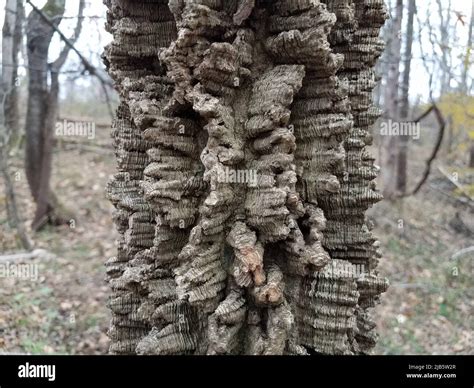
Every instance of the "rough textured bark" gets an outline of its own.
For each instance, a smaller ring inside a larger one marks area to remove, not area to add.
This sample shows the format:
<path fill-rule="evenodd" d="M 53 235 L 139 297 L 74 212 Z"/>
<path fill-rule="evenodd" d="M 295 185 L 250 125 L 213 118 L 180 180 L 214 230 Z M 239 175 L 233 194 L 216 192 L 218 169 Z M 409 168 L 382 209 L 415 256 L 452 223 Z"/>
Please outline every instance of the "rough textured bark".
<path fill-rule="evenodd" d="M 368 313 L 388 284 L 375 271 L 380 252 L 364 216 L 366 209 L 381 198 L 373 183 L 377 170 L 364 147 L 371 142 L 369 129 L 380 112 L 370 103 L 375 80 L 373 65 L 384 47 L 377 35 L 386 17 L 383 1 L 371 0 L 277 0 L 272 2 L 255 0 L 159 0 L 153 1 L 105 0 L 109 9 L 107 26 L 115 40 L 106 49 L 105 62 L 122 98 L 113 131 L 119 170 L 108 186 L 109 197 L 116 206 L 115 220 L 120 234 L 117 256 L 107 261 L 107 274 L 113 294 L 108 303 L 113 315 L 110 331 L 112 353 L 162 354 L 353 354 L 369 352 L 375 343 L 374 325 Z M 228 177 L 243 173 L 238 183 Z"/>

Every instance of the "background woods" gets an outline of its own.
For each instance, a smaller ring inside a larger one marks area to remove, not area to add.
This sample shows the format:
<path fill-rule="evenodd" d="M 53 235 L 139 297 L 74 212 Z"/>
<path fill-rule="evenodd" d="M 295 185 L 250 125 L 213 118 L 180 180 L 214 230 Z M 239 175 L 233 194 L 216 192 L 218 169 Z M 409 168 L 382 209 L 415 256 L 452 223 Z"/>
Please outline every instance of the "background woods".
<path fill-rule="evenodd" d="M 23 263 L 37 269 L 37 279 L 0 275 L 0 353 L 105 353 L 110 345 L 107 333 L 111 313 L 106 306 L 109 290 L 103 279 L 105 260 L 116 256 L 116 239 L 123 246 L 123 238 L 111 224 L 123 225 L 142 220 L 115 213 L 104 192 L 105 184 L 116 176 L 115 145 L 120 167 L 126 160 L 128 172 L 140 174 L 143 152 L 126 153 L 119 145 L 128 140 L 117 136 L 117 127 L 126 132 L 126 121 L 143 107 L 123 100 L 124 93 L 167 87 L 150 82 L 162 70 L 161 51 L 141 58 L 143 68 L 129 69 L 137 64 L 130 57 L 143 55 L 148 49 L 126 33 L 139 29 L 141 24 L 129 18 L 131 24 L 110 28 L 126 7 L 113 7 L 126 0 L 106 2 L 112 11 L 107 18 L 107 6 L 92 0 L 6 0 L 1 3 L 2 34 L 0 104 L 0 263 Z M 386 48 L 376 65 L 378 77 L 372 96 L 382 115 L 372 127 L 372 136 L 350 135 L 364 142 L 380 169 L 376 184 L 386 199 L 369 210 L 367 226 L 380 241 L 382 256 L 377 270 L 392 283 L 374 312 L 380 338 L 374 352 L 381 354 L 473 353 L 472 313 L 474 296 L 472 277 L 474 269 L 473 243 L 474 165 L 474 63 L 473 42 L 474 2 L 462 0 L 386 0 L 389 17 L 380 32 Z M 331 195 L 318 202 L 330 224 L 322 247 L 336 245 L 337 211 L 331 216 Z M 346 27 L 340 16 L 328 38 L 337 53 L 348 54 L 341 31 Z M 183 95 L 174 94 L 174 116 L 189 117 L 188 87 L 183 80 Z M 290 134 L 275 133 L 272 139 L 259 145 L 263 155 L 283 136 L 278 149 L 292 149 Z M 244 1 L 234 13 L 236 26 L 260 15 Z M 352 194 L 354 173 L 333 170 L 344 191 Z M 297 96 L 290 110 L 294 120 L 310 111 Z M 245 88 L 251 76 L 239 74 L 228 88 Z M 191 153 L 185 165 L 194 165 L 196 177 L 201 175 L 199 157 Z M 308 160 L 308 174 L 325 175 L 324 167 Z M 320 140 L 296 143 L 296 158 L 304 158 L 305 143 L 314 145 Z M 337 93 L 354 93 L 354 84 L 333 86 Z M 112 31 L 123 45 L 110 45 L 104 64 L 103 47 L 113 42 Z M 343 66 L 332 73 L 342 78 L 354 70 Z M 299 53 L 298 63 L 308 66 L 310 54 Z M 323 1 L 336 16 L 338 1 Z M 362 102 L 353 97 L 344 101 L 352 109 Z M 110 130 L 116 110 L 119 121 L 110 140 Z M 137 21 L 154 17 L 138 10 Z M 333 114 L 346 115 L 343 102 Z M 111 71 L 119 93 L 115 91 L 106 69 Z M 152 164 L 144 172 L 156 179 Z M 243 106 L 245 92 L 233 106 Z M 161 41 L 163 49 L 169 46 L 170 36 Z M 179 213 L 188 225 L 185 207 Z M 230 53 L 210 51 L 209 57 Z M 195 138 L 199 148 L 207 140 Z M 190 187 L 199 191 L 197 178 Z M 184 71 L 178 60 L 172 67 Z M 294 70 L 295 86 L 301 75 Z M 302 94 L 312 95 L 303 85 Z M 171 205 L 160 201 L 160 209 Z M 168 65 L 175 59 L 168 53 Z M 154 141 L 152 132 L 148 131 L 149 141 Z M 170 13 L 168 23 L 176 18 Z"/>

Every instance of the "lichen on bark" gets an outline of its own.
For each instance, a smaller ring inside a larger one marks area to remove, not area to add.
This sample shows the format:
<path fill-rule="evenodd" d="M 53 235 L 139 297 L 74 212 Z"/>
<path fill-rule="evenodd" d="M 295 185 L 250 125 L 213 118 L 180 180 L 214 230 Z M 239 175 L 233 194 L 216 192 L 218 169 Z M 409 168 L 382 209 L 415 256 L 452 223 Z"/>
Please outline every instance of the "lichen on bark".
<path fill-rule="evenodd" d="M 375 84 L 374 64 L 383 47 L 377 34 L 387 15 L 383 3 L 376 0 L 140 0 L 105 0 L 109 10 L 107 26 L 115 40 L 106 48 L 105 61 L 122 99 L 112 131 L 119 170 L 108 185 L 109 196 L 116 208 L 114 220 L 120 233 L 117 256 L 107 261 L 107 277 L 113 293 L 108 303 L 113 315 L 110 331 L 111 353 L 130 354 L 355 354 L 371 352 L 376 338 L 369 312 L 388 285 L 377 273 L 378 247 L 365 218 L 366 209 L 381 198 L 373 183 L 377 170 L 365 147 L 370 143 L 370 128 L 379 113 L 371 101 L 371 91 Z M 229 172 L 245 177 L 243 181 L 229 179 Z"/>

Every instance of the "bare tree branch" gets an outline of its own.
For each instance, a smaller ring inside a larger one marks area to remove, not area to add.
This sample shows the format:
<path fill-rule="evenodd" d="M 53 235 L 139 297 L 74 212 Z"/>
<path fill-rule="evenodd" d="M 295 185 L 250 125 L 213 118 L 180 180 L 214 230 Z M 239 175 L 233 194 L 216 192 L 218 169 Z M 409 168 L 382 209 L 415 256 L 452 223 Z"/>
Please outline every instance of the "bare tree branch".
<path fill-rule="evenodd" d="M 410 196 L 417 194 L 426 182 L 430 174 L 433 161 L 435 160 L 439 152 L 444 136 L 446 122 L 444 118 L 442 113 L 436 104 L 437 103 L 432 102 L 432 104 L 428 110 L 426 111 L 413 122 L 414 124 L 418 123 L 428 116 L 432 112 L 434 112 L 436 119 L 440 125 L 439 130 L 438 137 L 434 148 L 430 156 L 425 163 L 426 165 L 424 172 L 421 179 L 412 191 L 406 194 L 398 195 L 392 198 L 394 199 L 398 199 Z"/>
<path fill-rule="evenodd" d="M 68 41 L 70 42 L 72 46 L 66 44 L 59 55 L 57 59 L 53 62 L 51 66 L 53 71 L 59 70 L 63 66 L 67 59 L 69 51 L 74 45 L 77 41 L 80 35 L 82 28 L 82 21 L 81 17 L 83 16 L 85 5 L 85 0 L 80 0 L 79 5 L 78 15 L 78 19 L 75 28 L 71 37 Z"/>
<path fill-rule="evenodd" d="M 113 88 L 111 81 L 103 77 L 97 69 L 80 53 L 74 45 L 55 24 L 51 21 L 49 17 L 45 15 L 42 11 L 31 2 L 31 0 L 25 0 L 32 7 L 34 11 L 38 13 L 51 28 L 56 31 L 65 44 L 77 54 L 81 62 L 87 71 L 92 75 L 98 78 L 101 83 L 110 87 Z"/>

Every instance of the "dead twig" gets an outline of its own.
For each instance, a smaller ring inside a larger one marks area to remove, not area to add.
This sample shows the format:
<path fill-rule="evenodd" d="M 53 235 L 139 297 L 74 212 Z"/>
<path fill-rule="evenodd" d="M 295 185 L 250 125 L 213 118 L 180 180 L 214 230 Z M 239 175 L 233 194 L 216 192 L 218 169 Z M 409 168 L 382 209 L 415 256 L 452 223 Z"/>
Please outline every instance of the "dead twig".
<path fill-rule="evenodd" d="M 85 141 L 78 139 L 69 138 L 69 139 L 62 138 L 60 139 L 56 139 L 55 143 L 56 147 L 73 149 L 76 148 L 80 149 L 82 148 L 86 150 L 94 150 L 103 151 L 109 154 L 113 149 L 113 145 L 108 143 L 104 144 L 99 143 L 91 144 Z"/>
<path fill-rule="evenodd" d="M 433 184 L 431 184 L 428 186 L 435 190 L 444 195 L 450 199 L 460 203 L 467 206 L 474 207 L 474 202 L 471 201 L 466 198 L 461 197 L 457 197 L 445 191 Z"/>
<path fill-rule="evenodd" d="M 96 153 L 96 154 L 111 155 L 111 152 L 113 152 L 113 148 L 112 147 L 96 145 L 90 145 L 79 142 L 75 143 L 73 142 L 68 143 L 70 144 L 64 144 L 66 150 L 78 150 L 80 151 Z"/>
<path fill-rule="evenodd" d="M 451 260 L 454 260 L 462 256 L 463 256 L 468 253 L 474 252 L 474 246 L 470 246 L 470 247 L 462 249 L 454 254 L 452 255 Z"/>
<path fill-rule="evenodd" d="M 473 199 L 465 190 L 459 182 L 458 182 L 446 171 L 445 171 L 443 167 L 439 166 L 438 165 L 438 170 L 455 186 L 456 186 L 461 193 L 471 201 L 474 201 L 474 197 Z"/>
<path fill-rule="evenodd" d="M 45 250 L 41 249 L 36 249 L 31 252 L 25 252 L 7 255 L 4 255 L 0 256 L 0 262 L 6 262 L 27 261 L 35 259 L 46 258 L 54 256 L 54 255 Z"/>
<path fill-rule="evenodd" d="M 35 12 L 39 14 L 42 19 L 57 33 L 67 46 L 76 53 L 85 69 L 89 74 L 96 77 L 100 82 L 105 96 L 108 109 L 112 119 L 114 116 L 112 107 L 110 97 L 107 90 L 107 86 L 113 89 L 113 85 L 111 81 L 107 79 L 99 72 L 97 68 L 90 63 L 79 51 L 75 46 L 73 42 L 65 36 L 63 32 L 37 7 L 29 0 L 25 1 L 32 7 Z"/>
<path fill-rule="evenodd" d="M 112 88 L 114 87 L 111 82 L 103 77 L 91 63 L 82 55 L 74 45 L 54 23 L 37 7 L 29 0 L 25 1 L 32 7 L 34 11 L 38 13 L 43 20 L 55 31 L 59 34 L 60 37 L 69 48 L 73 50 L 78 56 L 85 69 L 90 74 L 98 78 L 100 82 Z"/>
<path fill-rule="evenodd" d="M 420 180 L 412 191 L 404 194 L 397 195 L 392 199 L 398 199 L 403 198 L 417 194 L 426 182 L 431 172 L 432 163 L 436 158 L 438 154 L 442 144 L 445 130 L 446 126 L 446 122 L 442 113 L 434 101 L 432 104 L 427 111 L 426 111 L 413 122 L 414 124 L 421 122 L 425 118 L 433 111 L 439 124 L 439 131 L 436 143 L 434 148 L 430 156 L 425 163 L 426 165 L 424 172 Z"/>

